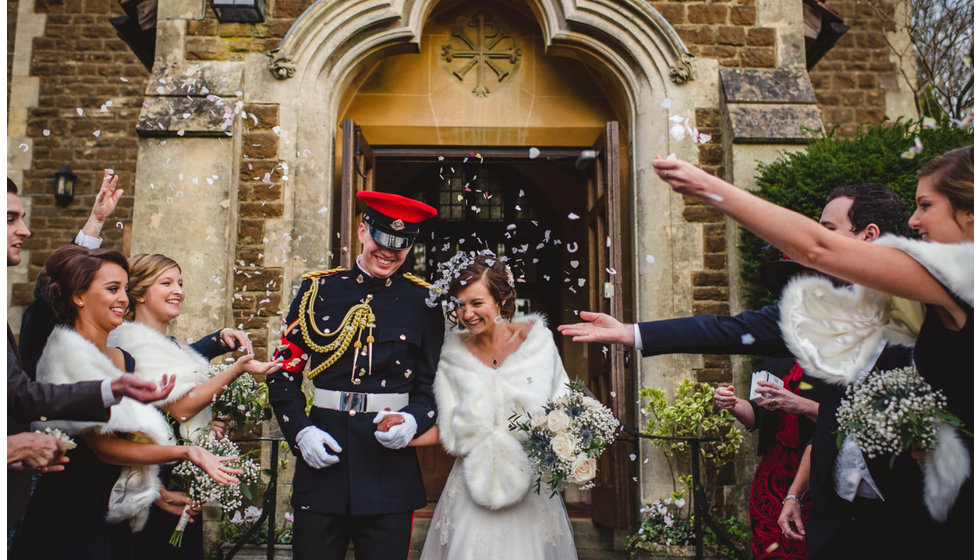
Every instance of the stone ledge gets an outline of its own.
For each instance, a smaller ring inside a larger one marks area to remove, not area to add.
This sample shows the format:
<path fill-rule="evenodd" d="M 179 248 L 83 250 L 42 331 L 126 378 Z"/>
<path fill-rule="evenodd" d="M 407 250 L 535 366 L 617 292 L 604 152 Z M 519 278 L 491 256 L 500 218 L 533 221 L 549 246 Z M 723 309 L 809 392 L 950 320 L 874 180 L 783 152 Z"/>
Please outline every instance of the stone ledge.
<path fill-rule="evenodd" d="M 727 128 L 733 143 L 803 143 L 813 135 L 808 130 L 822 130 L 821 114 L 816 105 L 797 105 L 739 104 L 728 106 L 726 114 Z"/>
<path fill-rule="evenodd" d="M 816 97 L 808 75 L 803 68 L 784 68 L 771 70 L 755 69 L 720 69 L 722 90 L 727 103 L 816 103 Z"/>

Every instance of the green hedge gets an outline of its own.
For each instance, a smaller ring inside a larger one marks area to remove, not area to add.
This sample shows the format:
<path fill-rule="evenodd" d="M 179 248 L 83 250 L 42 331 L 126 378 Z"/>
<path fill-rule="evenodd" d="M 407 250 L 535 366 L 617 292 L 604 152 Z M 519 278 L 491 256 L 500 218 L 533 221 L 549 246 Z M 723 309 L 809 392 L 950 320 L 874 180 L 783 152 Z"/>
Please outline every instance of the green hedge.
<path fill-rule="evenodd" d="M 917 170 L 934 157 L 955 148 L 973 143 L 973 130 L 963 130 L 944 122 L 935 128 L 923 128 L 920 122 L 899 120 L 864 126 L 853 139 L 837 136 L 833 130 L 810 140 L 803 151 L 785 153 L 772 164 L 760 164 L 757 169 L 758 195 L 767 200 L 802 213 L 815 219 L 819 218 L 827 195 L 835 188 L 843 185 L 875 182 L 884 184 L 898 192 L 913 211 Z M 744 307 L 752 310 L 774 302 L 776 298 L 760 282 L 759 268 L 765 263 L 780 259 L 782 253 L 747 230 L 740 228 Z M 917 136 L 921 139 L 923 150 L 911 160 L 900 156 L 913 145 Z"/>

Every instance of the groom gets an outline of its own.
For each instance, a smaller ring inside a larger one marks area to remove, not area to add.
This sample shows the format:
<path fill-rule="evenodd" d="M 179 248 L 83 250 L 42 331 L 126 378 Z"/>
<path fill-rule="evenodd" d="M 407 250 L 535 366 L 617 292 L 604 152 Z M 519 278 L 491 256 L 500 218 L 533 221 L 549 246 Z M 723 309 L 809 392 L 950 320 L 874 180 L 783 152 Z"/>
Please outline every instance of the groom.
<path fill-rule="evenodd" d="M 417 236 L 422 222 L 437 213 L 433 207 L 398 195 L 364 191 L 356 195 L 368 206 L 357 233 L 363 248 L 353 267 L 307 273 L 290 308 L 275 358 L 283 362 L 282 370 L 268 376 L 269 397 L 279 424 L 294 453 L 304 460 L 297 463 L 292 498 L 294 509 L 294 559 L 343 559 L 352 540 L 357 560 L 406 559 L 410 545 L 413 511 L 427 504 L 416 452 L 405 446 L 436 423 L 436 409 L 432 386 L 444 335 L 444 320 L 440 308 L 427 307 L 428 284 L 410 274 L 397 274 Z M 305 370 L 314 387 L 310 413 L 301 387 Z M 400 423 L 383 432 L 375 425 L 389 414 L 401 415 Z"/>

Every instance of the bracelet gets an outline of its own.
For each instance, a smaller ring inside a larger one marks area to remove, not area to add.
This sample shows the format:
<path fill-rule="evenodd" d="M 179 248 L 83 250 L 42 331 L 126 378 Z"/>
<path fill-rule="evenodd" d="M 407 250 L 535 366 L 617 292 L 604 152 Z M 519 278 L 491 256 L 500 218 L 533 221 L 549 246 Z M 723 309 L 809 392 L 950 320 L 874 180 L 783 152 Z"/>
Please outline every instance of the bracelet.
<path fill-rule="evenodd" d="M 802 503 L 800 499 L 796 495 L 792 494 L 787 494 L 785 498 L 783 499 L 782 504 L 785 505 L 785 503 L 789 500 L 793 500 L 795 501 L 802 506 Z"/>

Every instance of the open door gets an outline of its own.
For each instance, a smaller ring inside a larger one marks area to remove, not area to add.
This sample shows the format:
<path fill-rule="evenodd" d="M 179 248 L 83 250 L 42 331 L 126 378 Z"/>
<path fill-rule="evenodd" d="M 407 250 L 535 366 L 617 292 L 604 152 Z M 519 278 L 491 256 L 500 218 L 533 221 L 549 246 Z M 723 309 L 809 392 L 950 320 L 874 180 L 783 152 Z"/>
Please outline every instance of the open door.
<path fill-rule="evenodd" d="M 604 312 L 620 319 L 624 318 L 624 240 L 628 238 L 622 234 L 622 210 L 620 196 L 619 131 L 618 122 L 607 122 L 605 129 L 594 145 L 594 168 L 587 185 L 587 213 L 589 260 L 590 309 Z M 594 523 L 616 529 L 630 529 L 638 516 L 636 468 L 635 462 L 629 459 L 630 448 L 622 443 L 613 443 L 601 457 L 599 478 L 592 490 L 592 514 Z M 627 379 L 632 349 L 617 345 L 593 345 L 589 348 L 589 390 L 625 424 L 635 426 L 635 391 Z"/>
<path fill-rule="evenodd" d="M 339 200 L 334 200 L 339 211 L 338 221 L 339 243 L 333 254 L 339 257 L 336 266 L 351 267 L 358 253 L 357 230 L 358 226 L 356 205 L 357 201 L 356 193 L 365 190 L 374 190 L 375 160 L 370 144 L 365 139 L 359 126 L 351 119 L 345 119 L 342 123 L 341 187 Z"/>

